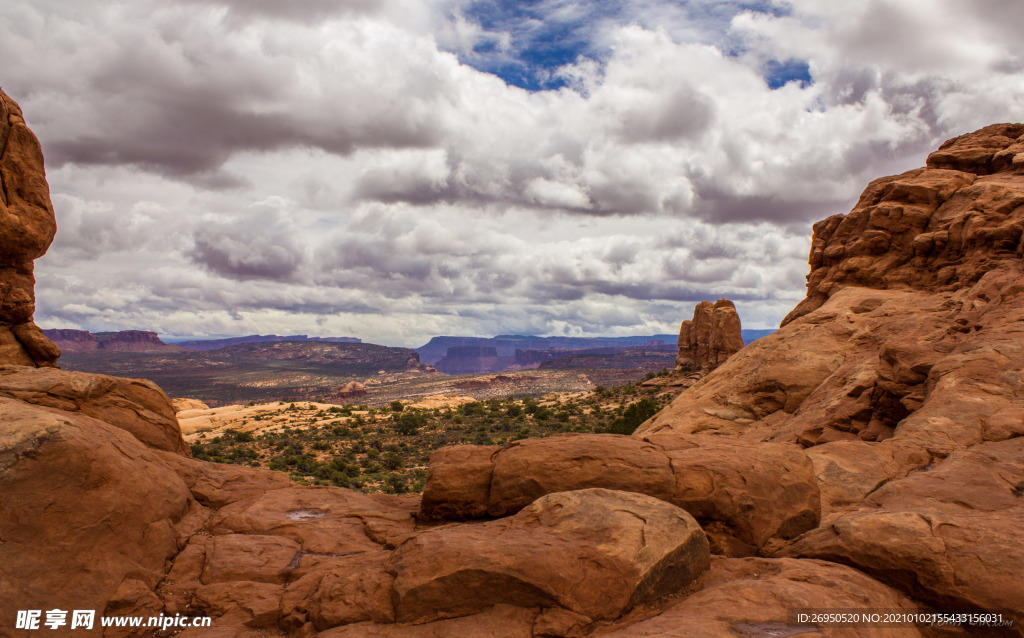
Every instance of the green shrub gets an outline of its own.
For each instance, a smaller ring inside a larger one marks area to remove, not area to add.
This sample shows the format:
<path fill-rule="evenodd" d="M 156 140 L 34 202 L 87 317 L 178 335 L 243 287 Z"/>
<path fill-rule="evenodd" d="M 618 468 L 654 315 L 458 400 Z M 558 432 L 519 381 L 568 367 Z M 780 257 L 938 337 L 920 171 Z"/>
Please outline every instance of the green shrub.
<path fill-rule="evenodd" d="M 611 425 L 607 427 L 605 431 L 609 433 L 632 435 L 640 424 L 641 424 L 659 411 L 659 407 L 656 401 L 648 398 L 644 398 L 637 402 L 631 404 L 622 412 L 622 416 L 614 420 Z"/>

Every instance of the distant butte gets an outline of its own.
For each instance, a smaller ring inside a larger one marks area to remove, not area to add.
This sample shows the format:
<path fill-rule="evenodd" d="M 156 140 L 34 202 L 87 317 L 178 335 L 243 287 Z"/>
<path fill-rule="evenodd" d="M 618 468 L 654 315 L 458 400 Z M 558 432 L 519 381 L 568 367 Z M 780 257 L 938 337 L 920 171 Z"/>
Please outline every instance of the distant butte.
<path fill-rule="evenodd" d="M 713 304 L 708 301 L 700 302 L 695 308 L 692 320 L 684 320 L 681 325 L 678 342 L 679 353 L 675 361 L 677 369 L 695 369 L 703 372 L 707 372 L 717 367 L 744 346 L 740 321 L 733 302 L 727 299 L 720 299 Z"/>

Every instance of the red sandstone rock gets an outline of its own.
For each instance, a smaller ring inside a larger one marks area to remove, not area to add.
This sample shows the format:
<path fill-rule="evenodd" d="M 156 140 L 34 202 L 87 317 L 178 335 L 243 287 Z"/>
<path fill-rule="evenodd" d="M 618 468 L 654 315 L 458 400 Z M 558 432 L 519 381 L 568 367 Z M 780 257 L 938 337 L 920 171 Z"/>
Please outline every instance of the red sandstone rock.
<path fill-rule="evenodd" d="M 694 368 L 705 372 L 715 368 L 744 346 L 741 334 L 741 325 L 734 304 L 727 299 L 720 299 L 713 304 L 707 301 L 700 302 L 695 308 L 693 318 L 682 322 L 678 339 L 679 353 L 676 360 L 676 368 Z"/>
<path fill-rule="evenodd" d="M 686 437 L 698 432 L 758 441 L 794 442 L 806 447 L 819 483 L 825 517 L 821 526 L 777 550 L 780 555 L 828 559 L 853 565 L 937 608 L 985 609 L 1019 615 L 1024 599 L 1013 574 L 1024 571 L 1023 541 L 1014 522 L 1021 517 L 1018 485 L 1024 484 L 1024 462 L 1017 449 L 1024 430 L 1024 300 L 1024 173 L 1016 159 L 1024 142 L 1024 125 L 996 125 L 951 141 L 929 158 L 928 167 L 871 182 L 852 212 L 816 224 L 807 297 L 787 318 L 780 330 L 736 354 L 637 430 L 638 437 Z"/>
<path fill-rule="evenodd" d="M 421 511 L 424 519 L 466 519 L 486 516 L 494 465 L 493 456 L 503 447 L 499 446 L 481 446 L 459 445 L 442 448 L 431 453 L 428 474 L 421 504 Z"/>
<path fill-rule="evenodd" d="M 513 517 L 481 524 L 445 527 L 422 531 L 396 550 L 387 570 L 395 575 L 393 594 L 397 621 L 406 622 L 472 614 L 499 603 L 530 607 L 559 606 L 594 619 L 615 618 L 635 605 L 680 590 L 708 566 L 708 542 L 695 520 L 679 508 L 645 495 L 600 489 L 589 489 L 544 496 Z"/>
<path fill-rule="evenodd" d="M 715 551 L 732 555 L 753 555 L 771 538 L 789 539 L 816 526 L 820 515 L 819 490 L 812 464 L 798 445 L 756 443 L 710 437 L 651 436 L 646 442 L 618 435 L 568 434 L 516 442 L 503 449 L 488 446 L 459 446 L 444 448 L 432 455 L 423 502 L 423 512 L 426 517 L 460 519 L 484 515 L 503 516 L 511 514 L 545 494 L 597 487 L 642 493 L 678 505 L 706 525 Z"/>
<path fill-rule="evenodd" d="M 20 366 L 0 365 L 0 395 L 65 412 L 80 412 L 125 430 L 143 443 L 158 450 L 166 450 L 191 457 L 190 449 L 184 441 L 170 399 L 151 381 L 48 369 L 33 369 Z"/>
<path fill-rule="evenodd" d="M 79 413 L 61 412 L 7 398 L 0 398 L 3 426 L 0 430 L 0 535 L 0 592 L 17 592 L 17 596 L 0 595 L 0 618 L 14 618 L 18 609 L 65 609 L 71 604 L 83 609 L 104 610 L 126 579 L 139 580 L 152 589 L 163 576 L 165 561 L 176 554 L 188 536 L 201 527 L 204 515 L 180 478 L 161 463 L 154 451 L 123 430 Z"/>
<path fill-rule="evenodd" d="M 235 465 L 216 464 L 183 457 L 178 454 L 165 454 L 159 455 L 162 461 L 182 478 L 196 500 L 205 506 L 220 508 L 231 503 L 254 498 L 268 491 L 294 486 L 287 473 Z"/>
<path fill-rule="evenodd" d="M 304 556 L 303 562 L 314 562 L 311 568 L 300 563 L 298 570 L 307 572 L 289 585 L 282 601 L 283 616 L 282 627 L 289 630 L 296 630 L 308 624 L 320 631 L 341 625 L 370 621 L 380 623 L 394 622 L 394 610 L 391 600 L 391 591 L 394 577 L 385 570 L 390 553 L 385 551 L 371 551 L 346 556 L 328 557 Z"/>
<path fill-rule="evenodd" d="M 734 559 L 712 558 L 710 569 L 696 583 L 691 594 L 672 604 L 652 618 L 610 631 L 597 634 L 605 638 L 668 638 L 758 636 L 840 636 L 874 638 L 901 638 L 923 635 L 913 626 L 829 626 L 810 624 L 799 627 L 789 616 L 789 610 L 806 609 L 862 610 L 875 609 L 917 611 L 917 605 L 901 593 L 851 568 L 824 561 L 756 558 Z"/>
<path fill-rule="evenodd" d="M 781 555 L 817 557 L 851 564 L 923 599 L 942 605 L 983 609 L 1024 619 L 1024 586 L 1015 573 L 1024 563 L 1024 533 L 1018 523 L 1024 514 L 1021 496 L 1024 484 L 1024 439 L 1017 438 L 996 443 L 983 443 L 953 454 L 933 467 L 885 484 L 865 499 L 865 508 L 834 518 L 830 526 L 814 530 L 781 551 Z"/>
<path fill-rule="evenodd" d="M 283 584 L 298 563 L 300 544 L 282 537 L 245 534 L 230 534 L 211 537 L 205 547 L 205 557 L 204 568 L 199 580 L 206 584 L 211 584 L 235 581 L 250 581 Z"/>
<path fill-rule="evenodd" d="M 675 485 L 670 501 L 684 509 L 704 524 L 715 552 L 730 555 L 755 555 L 771 538 L 790 539 L 817 526 L 820 516 L 819 490 L 812 465 L 799 446 L 788 444 L 754 443 L 705 437 L 683 439 L 675 450 L 672 438 L 654 436 L 647 440 L 656 444 L 664 442 L 673 469 Z"/>
<path fill-rule="evenodd" d="M 45 177 L 42 152 L 38 140 L 25 124 L 20 107 L 0 90 L 0 363 L 33 366 L 54 366 L 60 350 L 42 334 L 32 321 L 34 310 L 34 290 L 33 261 L 43 255 L 51 243 L 56 230 L 54 214 Z"/>
<path fill-rule="evenodd" d="M 492 638 L 533 638 L 533 623 L 538 614 L 537 610 L 507 605 L 495 605 L 494 607 L 478 614 L 422 624 L 410 624 L 402 625 L 365 622 L 331 629 L 320 634 L 323 638 L 451 638 L 463 636 L 476 636 Z"/>
<path fill-rule="evenodd" d="M 487 512 L 494 517 L 514 513 L 545 494 L 595 487 L 644 493 L 668 501 L 673 491 L 673 476 L 668 457 L 655 446 L 622 435 L 598 435 L 568 434 L 536 439 L 528 439 L 512 443 L 493 456 L 494 468 L 489 493 Z"/>
<path fill-rule="evenodd" d="M 291 539 L 301 544 L 304 552 L 320 554 L 343 554 L 392 548 L 400 544 L 412 535 L 414 523 L 409 510 L 388 507 L 362 494 L 347 489 L 322 487 L 312 488 L 295 487 L 265 492 L 254 498 L 233 503 L 220 509 L 210 522 L 208 527 L 216 534 L 233 533 L 275 535 Z"/>
<path fill-rule="evenodd" d="M 196 589 L 194 601 L 194 613 L 231 619 L 248 627 L 275 627 L 280 615 L 280 603 L 284 589 L 281 585 L 249 581 L 233 581 L 201 586 Z"/>
<path fill-rule="evenodd" d="M 164 604 L 156 595 L 150 586 L 143 581 L 132 578 L 127 578 L 120 585 L 102 612 L 103 617 L 141 617 L 148 618 L 164 614 Z M 120 628 L 113 627 L 103 630 L 104 638 L 118 638 L 135 636 L 139 634 L 139 629 L 124 627 Z"/>

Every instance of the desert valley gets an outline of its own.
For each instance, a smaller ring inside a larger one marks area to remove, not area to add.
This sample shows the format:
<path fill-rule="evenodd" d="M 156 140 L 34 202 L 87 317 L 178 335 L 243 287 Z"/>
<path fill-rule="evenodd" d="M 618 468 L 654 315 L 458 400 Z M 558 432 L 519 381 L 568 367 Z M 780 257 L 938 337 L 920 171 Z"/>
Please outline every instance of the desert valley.
<path fill-rule="evenodd" d="M 867 636 L 1021 635 L 1024 624 L 1024 206 L 1024 124 L 995 124 L 950 140 L 927 156 L 924 167 L 868 183 L 853 210 L 815 223 L 806 293 L 777 330 L 745 345 L 735 307 L 727 300 L 699 304 L 677 335 L 645 337 L 634 343 L 584 343 L 516 337 L 436 343 L 416 350 L 361 343 L 358 339 L 258 339 L 200 351 L 139 333 L 47 332 L 36 326 L 33 262 L 46 252 L 57 229 L 40 147 L 17 103 L 0 91 L 0 600 L 0 636 L 27 636 L 24 610 L 92 609 L 100 617 L 210 617 L 212 626 L 191 629 L 51 628 L 44 635 L 416 637 Z M 843 624 L 827 613 L 878 611 L 887 617 Z"/>

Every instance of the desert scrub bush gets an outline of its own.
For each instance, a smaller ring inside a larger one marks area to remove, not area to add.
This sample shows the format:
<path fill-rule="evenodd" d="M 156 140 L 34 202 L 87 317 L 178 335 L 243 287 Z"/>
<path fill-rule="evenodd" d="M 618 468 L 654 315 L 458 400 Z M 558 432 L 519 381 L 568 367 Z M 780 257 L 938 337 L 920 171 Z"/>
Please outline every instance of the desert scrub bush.
<path fill-rule="evenodd" d="M 658 412 L 660 408 L 657 402 L 648 398 L 644 398 L 637 402 L 631 404 L 621 412 L 621 416 L 613 421 L 604 431 L 608 433 L 623 434 L 629 435 L 633 434 L 639 425 Z"/>

